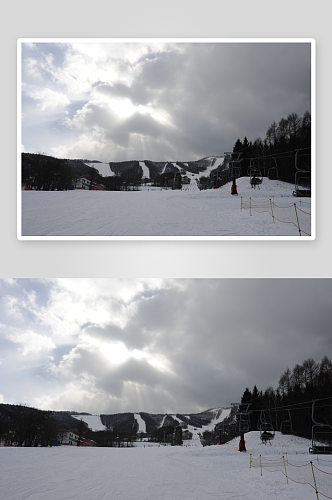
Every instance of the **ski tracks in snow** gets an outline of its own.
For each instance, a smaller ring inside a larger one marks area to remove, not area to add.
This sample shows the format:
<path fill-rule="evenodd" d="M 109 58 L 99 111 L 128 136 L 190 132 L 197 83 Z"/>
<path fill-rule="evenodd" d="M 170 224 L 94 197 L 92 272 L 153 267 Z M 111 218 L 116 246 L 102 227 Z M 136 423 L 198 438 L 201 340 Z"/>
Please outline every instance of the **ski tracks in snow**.
<path fill-rule="evenodd" d="M 239 453 L 235 442 L 228 445 L 200 448 L 161 446 L 129 448 L 92 448 L 62 447 L 49 449 L 45 448 L 0 448 L 0 456 L 2 465 L 0 483 L 0 498 L 8 500 L 181 500 L 272 500 L 313 500 L 313 491 L 309 486 L 293 483 L 287 484 L 283 474 L 264 472 L 262 478 L 258 469 L 249 469 L 249 453 Z"/>
<path fill-rule="evenodd" d="M 267 210 L 262 213 L 241 209 L 241 195 L 245 200 L 254 195 L 257 203 L 268 200 L 273 196 L 275 204 L 280 206 L 279 211 L 288 215 L 289 208 L 285 209 L 283 205 L 290 205 L 293 213 L 294 200 L 292 196 L 291 186 L 277 181 L 264 181 L 265 188 L 255 191 L 248 187 L 249 179 L 238 179 L 239 196 L 231 196 L 229 183 L 220 189 L 199 191 L 195 183 L 196 189 L 186 191 L 153 189 L 135 192 L 87 191 L 49 192 L 45 191 L 22 191 L 22 236 L 61 236 L 68 237 L 83 236 L 117 237 L 130 236 L 134 237 L 165 236 L 171 237 L 258 236 L 299 236 L 299 231 L 295 225 L 274 220 Z M 298 207 L 305 212 L 310 211 L 310 201 Z M 302 216 L 308 218 L 310 228 L 310 214 Z"/>

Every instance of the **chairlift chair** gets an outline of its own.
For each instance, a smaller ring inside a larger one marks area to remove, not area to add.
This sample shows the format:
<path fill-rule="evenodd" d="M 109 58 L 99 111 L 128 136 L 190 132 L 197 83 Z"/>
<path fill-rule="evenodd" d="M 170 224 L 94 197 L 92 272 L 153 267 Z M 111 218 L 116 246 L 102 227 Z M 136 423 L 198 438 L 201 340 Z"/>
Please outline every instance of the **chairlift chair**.
<path fill-rule="evenodd" d="M 241 175 L 241 167 L 239 166 L 234 165 L 232 161 L 231 174 L 231 178 L 234 179 L 239 178 Z"/>
<path fill-rule="evenodd" d="M 280 430 L 282 434 L 287 435 L 293 434 L 293 430 L 292 425 L 291 418 L 289 410 L 287 410 L 288 412 L 289 418 L 281 422 Z"/>
<path fill-rule="evenodd" d="M 293 196 L 300 197 L 311 197 L 311 188 L 306 188 L 301 185 L 301 184 L 306 183 L 306 181 L 311 178 L 309 176 L 311 175 L 309 171 L 297 171 L 295 174 L 295 188 L 293 192 Z"/>
<path fill-rule="evenodd" d="M 254 159 L 250 159 L 250 163 L 247 169 L 247 175 L 250 176 L 251 176 L 251 171 L 254 170 L 255 170 L 254 163 Z"/>
<path fill-rule="evenodd" d="M 297 165 L 297 157 L 299 150 L 297 150 L 295 156 L 295 187 L 293 192 L 293 196 L 302 197 L 311 197 L 311 187 L 309 188 L 305 188 L 301 186 L 299 181 L 302 179 L 302 184 L 304 179 L 305 183 L 306 181 L 310 180 L 310 187 L 311 185 L 311 172 L 307 170 L 299 169 Z"/>
<path fill-rule="evenodd" d="M 263 444 L 265 444 L 269 441 L 273 440 L 275 436 L 275 432 L 272 423 L 268 422 L 265 418 L 265 414 L 262 410 L 259 421 L 260 438 Z"/>
<path fill-rule="evenodd" d="M 266 422 L 265 413 L 263 410 L 260 413 L 260 417 L 257 422 L 257 430 L 260 430 L 262 423 L 265 423 Z"/>
<path fill-rule="evenodd" d="M 271 180 L 278 180 L 278 173 L 277 160 L 275 157 L 273 158 L 275 162 L 275 166 L 269 168 L 268 171 L 268 178 Z"/>
<path fill-rule="evenodd" d="M 227 424 L 223 423 L 222 426 L 222 433 L 224 436 L 228 436 L 230 433 L 230 424 Z"/>
<path fill-rule="evenodd" d="M 314 420 L 314 407 L 316 400 L 312 404 L 312 420 L 314 425 L 312 427 L 312 446 L 313 447 L 309 448 L 309 453 L 322 454 L 332 454 L 332 426 L 327 423 L 320 423 Z M 330 444 L 323 443 L 328 439 Z M 319 440 L 319 435 L 321 437 Z"/>
<path fill-rule="evenodd" d="M 237 424 L 235 423 L 231 423 L 233 424 L 229 424 L 228 429 L 229 427 L 229 434 L 235 436 L 237 433 Z"/>
<path fill-rule="evenodd" d="M 275 436 L 275 432 L 273 427 L 271 423 L 267 422 L 263 422 L 261 425 L 260 432 L 260 438 L 263 444 L 264 443 L 265 444 L 273 440 Z"/>
<path fill-rule="evenodd" d="M 309 453 L 322 454 L 332 454 L 332 426 L 327 424 L 325 425 L 316 425 L 312 426 L 312 446 L 309 450 Z M 330 444 L 323 443 L 329 435 Z"/>
<path fill-rule="evenodd" d="M 276 167 L 272 167 L 268 169 L 268 178 L 271 180 L 278 180 L 278 169 Z"/>
<path fill-rule="evenodd" d="M 251 187 L 254 187 L 254 190 L 256 186 L 262 184 L 263 178 L 261 173 L 260 170 L 253 168 L 251 168 L 250 171 L 250 183 Z"/>

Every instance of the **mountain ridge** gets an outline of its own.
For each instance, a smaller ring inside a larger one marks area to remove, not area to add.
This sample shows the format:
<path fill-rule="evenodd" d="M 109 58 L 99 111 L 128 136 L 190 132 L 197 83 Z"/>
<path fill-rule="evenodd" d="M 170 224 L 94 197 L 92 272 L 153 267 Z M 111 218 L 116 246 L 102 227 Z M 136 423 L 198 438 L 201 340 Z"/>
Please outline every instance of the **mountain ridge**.
<path fill-rule="evenodd" d="M 198 184 L 200 177 L 218 177 L 228 166 L 228 161 L 222 156 L 208 156 L 201 159 L 187 162 L 169 161 L 133 160 L 103 163 L 98 160 L 78 159 L 60 159 L 38 153 L 28 153 L 22 152 L 22 184 L 40 190 L 54 190 L 69 189 L 75 179 L 81 176 L 85 176 L 98 183 L 105 185 L 106 189 L 114 190 L 114 183 L 123 182 L 157 182 L 165 184 L 165 176 L 168 182 L 175 177 L 184 184 L 193 183 Z"/>
<path fill-rule="evenodd" d="M 107 414 L 93 415 L 85 413 L 69 412 L 65 412 L 78 421 L 83 420 L 88 427 L 95 431 L 108 429 L 114 431 L 131 431 L 136 433 L 141 432 L 149 434 L 162 427 L 168 426 L 179 427 L 193 431 L 201 431 L 213 429 L 215 425 L 221 422 L 230 415 L 231 407 L 216 407 L 197 413 L 166 413 L 128 412 Z M 58 418 L 63 412 L 53 412 L 54 416 Z"/>

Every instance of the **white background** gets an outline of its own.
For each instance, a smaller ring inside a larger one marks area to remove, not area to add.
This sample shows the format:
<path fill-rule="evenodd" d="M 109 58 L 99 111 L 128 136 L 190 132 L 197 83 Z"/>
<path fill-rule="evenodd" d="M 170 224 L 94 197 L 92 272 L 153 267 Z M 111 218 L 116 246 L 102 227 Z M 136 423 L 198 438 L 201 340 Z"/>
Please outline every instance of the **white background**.
<path fill-rule="evenodd" d="M 240 277 L 331 277 L 331 168 L 331 66 L 330 1 L 321 0 L 253 1 L 189 0 L 90 1 L 78 0 L 2 0 L 1 59 L 1 150 L 2 170 L 0 191 L 1 243 L 0 277 Z M 317 161 L 316 176 L 317 198 L 316 241 L 310 241 L 187 241 L 18 241 L 16 236 L 17 216 L 16 188 L 17 184 L 16 56 L 17 38 L 98 37 L 102 38 L 123 37 L 168 37 L 255 38 L 259 37 L 316 38 L 316 71 Z M 253 261 L 257 262 L 253 274 Z"/>

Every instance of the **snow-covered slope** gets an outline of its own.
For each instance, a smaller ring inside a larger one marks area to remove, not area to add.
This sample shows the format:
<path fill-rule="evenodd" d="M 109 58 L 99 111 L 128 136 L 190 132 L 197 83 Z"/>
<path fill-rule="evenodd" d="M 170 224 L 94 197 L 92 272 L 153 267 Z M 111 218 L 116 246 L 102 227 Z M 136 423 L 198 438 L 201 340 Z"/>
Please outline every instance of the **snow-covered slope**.
<path fill-rule="evenodd" d="M 206 177 L 210 176 L 210 173 L 217 168 L 222 166 L 224 162 L 224 157 L 222 156 L 217 157 L 213 156 L 211 157 L 203 158 L 210 161 L 210 165 L 205 169 L 207 170 L 202 171 L 199 176 L 204 176 Z"/>
<path fill-rule="evenodd" d="M 248 452 L 255 456 L 268 456 L 273 455 L 284 456 L 286 453 L 290 455 L 304 455 L 309 457 L 309 449 L 311 446 L 311 440 L 291 435 L 284 435 L 280 432 L 276 431 L 274 439 L 266 444 L 262 444 L 259 431 L 252 431 L 245 434 L 246 448 Z M 235 445 L 238 446 L 239 437 L 223 446 L 230 449 Z M 332 464 L 332 456 L 331 458 L 331 466 Z"/>
<path fill-rule="evenodd" d="M 202 433 L 207 430 L 210 431 L 215 429 L 215 425 L 223 421 L 229 414 L 231 410 L 230 408 L 214 408 L 200 414 L 192 414 L 190 415 L 184 414 L 185 420 L 181 419 L 180 414 L 168 414 L 163 417 L 160 427 L 164 425 L 165 420 L 167 416 L 173 418 L 176 423 L 177 421 L 179 425 L 186 424 L 186 429 L 192 433 L 194 442 L 199 440 L 199 433 Z M 204 421 L 209 421 L 205 424 Z"/>
<path fill-rule="evenodd" d="M 201 175 L 209 176 L 211 171 L 215 169 L 223 163 L 225 157 L 220 157 L 210 156 L 212 157 L 207 157 L 200 161 L 207 165 L 205 170 L 200 166 L 200 174 L 191 174 L 190 169 L 187 163 L 182 163 L 185 169 L 188 168 L 190 170 L 187 173 L 188 176 L 194 175 L 197 180 Z M 115 174 L 111 169 L 109 163 L 90 162 L 85 165 L 92 167 L 99 171 L 100 175 L 104 177 L 109 176 L 114 176 Z M 138 161 L 139 165 L 143 171 L 142 179 L 147 178 L 147 179 L 151 178 L 150 170 L 144 161 Z M 176 162 L 165 162 L 165 163 L 160 173 L 164 173 L 168 165 L 172 165 L 176 170 L 180 171 L 181 169 Z M 202 165 L 198 160 L 197 164 Z M 194 164 L 196 162 L 191 162 Z M 121 161 L 120 164 L 121 167 Z"/>
<path fill-rule="evenodd" d="M 311 198 L 298 199 L 293 197 L 294 185 L 280 181 L 264 178 L 262 185 L 254 190 L 250 185 L 249 177 L 237 179 L 238 196 L 231 196 L 231 182 L 220 188 L 201 191 L 190 189 L 196 186 L 195 181 L 186 188 L 179 190 L 165 190 L 147 187 L 143 191 L 127 192 L 103 191 L 22 191 L 22 236 L 27 237 L 43 236 L 54 237 L 60 236 L 71 237 L 157 237 L 161 236 L 174 237 L 225 237 L 230 238 L 260 236 L 279 237 L 299 237 L 299 231 L 293 223 L 280 222 L 280 216 L 274 222 L 267 210 L 260 213 L 253 211 L 251 215 L 248 209 L 241 209 L 241 198 L 267 202 L 270 198 L 280 207 L 289 206 L 291 210 L 282 209 L 281 217 L 291 212 L 295 220 L 294 203 L 307 214 L 302 214 L 305 221 L 304 231 L 312 235 L 311 220 Z M 308 236 L 302 234 L 303 239 Z"/>
<path fill-rule="evenodd" d="M 90 429 L 94 431 L 104 430 L 107 428 L 102 423 L 99 415 L 87 415 L 85 414 L 81 415 L 73 414 L 72 416 L 77 419 L 80 420 L 82 419 L 88 426 Z"/>
<path fill-rule="evenodd" d="M 141 414 L 134 414 L 135 419 L 137 422 L 139 427 L 138 429 L 138 433 L 143 432 L 141 433 L 146 433 L 146 424 L 145 422 L 140 415 Z"/>
<path fill-rule="evenodd" d="M 214 416 L 210 424 L 206 425 L 204 430 L 214 430 L 215 425 L 222 422 L 225 418 L 229 416 L 231 409 L 232 408 L 217 408 L 209 410 L 214 413 Z"/>
<path fill-rule="evenodd" d="M 202 433 L 206 430 L 213 430 L 216 424 L 223 421 L 230 414 L 230 408 L 212 408 L 201 413 L 186 415 L 168 413 L 164 415 L 153 415 L 146 413 L 134 413 L 132 414 L 138 425 L 138 432 L 147 432 L 147 426 L 150 430 L 167 425 L 179 425 L 191 432 L 194 440 L 199 441 L 199 433 Z M 87 424 L 89 428 L 95 431 L 105 430 L 106 426 L 99 415 L 73 414 L 72 416 L 78 420 L 82 420 Z M 126 426 L 126 418 L 128 418 L 130 428 L 132 428 L 132 422 L 129 414 L 119 414 L 120 418 L 114 414 L 116 425 Z M 111 419 L 108 424 L 111 428 L 114 426 Z M 151 421 L 155 422 L 151 428 Z M 148 426 L 146 418 L 149 422 Z"/>
<path fill-rule="evenodd" d="M 199 440 L 198 432 L 202 433 L 206 430 L 213 430 L 216 424 L 223 421 L 229 414 L 231 408 L 213 408 L 201 413 L 182 416 L 178 414 L 168 414 L 156 416 L 144 413 L 132 413 L 138 425 L 138 432 L 147 433 L 147 424 L 145 420 L 147 417 L 150 421 L 150 428 L 151 426 L 151 417 L 155 422 L 155 428 L 162 427 L 167 422 L 172 422 L 172 425 L 179 425 L 189 430 L 193 435 L 193 439 Z M 72 416 L 79 420 L 83 420 L 93 431 L 105 430 L 106 428 L 99 415 L 73 414 Z M 126 421 L 124 420 L 128 414 L 125 414 L 123 420 L 121 420 L 121 425 L 126 425 Z M 131 422 L 129 426 L 133 426 Z M 113 423 L 109 425 L 112 427 Z"/>
<path fill-rule="evenodd" d="M 94 167 L 99 173 L 102 177 L 113 176 L 116 174 L 110 169 L 110 167 L 108 163 L 100 163 L 98 162 L 94 163 L 90 162 L 92 163 L 86 163 L 87 166 Z"/>
<path fill-rule="evenodd" d="M 300 464 L 309 463 L 311 459 L 317 465 L 315 457 L 307 453 L 310 441 L 290 436 L 276 435 L 275 443 L 260 446 L 258 433 L 248 433 L 246 437 L 247 453 L 238 453 L 238 439 L 221 446 L 202 447 L 198 446 L 147 446 L 144 442 L 133 448 L 92 448 L 63 446 L 54 448 L 0 448 L 1 477 L 0 486 L 0 498 L 8 500 L 67 500 L 75 498 L 82 500 L 94 500 L 116 498 L 123 500 L 206 500 L 317 500 L 316 492 L 310 485 L 287 481 L 283 473 L 263 471 L 262 477 L 260 469 L 250 468 L 250 453 L 274 459 L 287 454 L 288 461 Z M 329 456 L 319 461 L 318 469 L 325 471 L 318 476 L 318 488 L 324 486 L 329 494 L 332 490 L 332 460 Z M 306 468 L 310 473 L 310 465 Z"/>
<path fill-rule="evenodd" d="M 145 179 L 149 179 L 150 177 L 150 172 L 148 168 L 145 163 L 145 162 L 140 161 L 139 164 L 143 171 L 142 179 L 147 178 Z"/>

